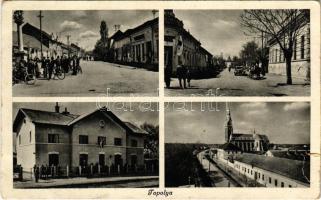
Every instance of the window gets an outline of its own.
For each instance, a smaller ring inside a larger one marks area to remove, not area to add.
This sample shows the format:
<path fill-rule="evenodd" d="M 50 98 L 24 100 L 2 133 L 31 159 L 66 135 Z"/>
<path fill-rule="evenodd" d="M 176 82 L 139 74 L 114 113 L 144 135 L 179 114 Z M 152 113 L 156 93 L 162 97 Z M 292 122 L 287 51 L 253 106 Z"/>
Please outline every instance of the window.
<path fill-rule="evenodd" d="M 31 131 L 29 133 L 29 142 L 31 143 L 32 138 Z"/>
<path fill-rule="evenodd" d="M 21 135 L 19 135 L 19 145 L 21 145 Z"/>
<path fill-rule="evenodd" d="M 304 49 L 305 44 L 304 46 L 305 42 L 305 37 L 303 34 L 301 37 L 301 59 L 304 59 L 304 52 L 305 54 Z"/>
<path fill-rule="evenodd" d="M 284 182 L 281 182 L 281 186 L 283 189 L 284 185 Z"/>
<path fill-rule="evenodd" d="M 264 180 L 264 174 L 262 174 L 262 180 Z"/>
<path fill-rule="evenodd" d="M 106 145 L 106 137 L 100 136 L 99 135 L 97 139 L 97 143 L 100 147 L 104 147 L 102 146 Z"/>
<path fill-rule="evenodd" d="M 88 144 L 88 135 L 79 135 L 79 144 Z"/>
<path fill-rule="evenodd" d="M 260 178 L 260 173 L 258 173 L 258 178 Z"/>
<path fill-rule="evenodd" d="M 274 183 L 276 187 L 278 186 L 278 182 L 276 178 Z"/>
<path fill-rule="evenodd" d="M 25 120 L 24 118 L 23 123 L 26 123 L 26 119 Z"/>
<path fill-rule="evenodd" d="M 59 134 L 48 134 L 48 143 L 59 143 Z"/>
<path fill-rule="evenodd" d="M 114 145 L 119 146 L 123 145 L 122 144 L 122 139 L 120 138 L 114 138 Z"/>
<path fill-rule="evenodd" d="M 248 168 L 248 173 L 250 173 L 250 170 Z"/>
<path fill-rule="evenodd" d="M 289 188 L 292 188 L 292 185 L 289 185 Z"/>
<path fill-rule="evenodd" d="M 269 183 L 273 182 L 272 181 L 270 176 L 269 179 Z"/>
<path fill-rule="evenodd" d="M 253 172 L 251 169 L 251 174 L 252 176 Z"/>
<path fill-rule="evenodd" d="M 135 139 L 131 140 L 131 146 L 133 147 L 137 147 L 138 145 L 137 140 L 133 140 Z"/>

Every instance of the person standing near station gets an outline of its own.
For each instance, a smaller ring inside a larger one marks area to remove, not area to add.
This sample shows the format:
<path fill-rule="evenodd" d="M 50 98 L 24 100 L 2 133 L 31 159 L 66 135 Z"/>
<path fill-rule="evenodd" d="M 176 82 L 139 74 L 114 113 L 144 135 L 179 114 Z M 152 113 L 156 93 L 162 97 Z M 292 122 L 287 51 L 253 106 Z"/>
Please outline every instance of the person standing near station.
<path fill-rule="evenodd" d="M 51 79 L 53 71 L 55 64 L 54 56 L 53 58 L 52 56 L 50 61 L 49 59 L 48 72 L 49 75 L 48 80 L 50 80 Z"/>
<path fill-rule="evenodd" d="M 34 165 L 34 170 L 35 182 L 38 183 L 39 179 L 39 167 L 36 165 Z"/>

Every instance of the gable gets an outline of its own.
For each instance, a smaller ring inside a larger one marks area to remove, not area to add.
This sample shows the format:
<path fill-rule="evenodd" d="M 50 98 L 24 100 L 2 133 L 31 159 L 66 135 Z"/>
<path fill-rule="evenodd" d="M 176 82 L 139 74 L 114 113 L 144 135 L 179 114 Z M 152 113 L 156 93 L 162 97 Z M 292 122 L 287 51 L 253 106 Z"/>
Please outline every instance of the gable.
<path fill-rule="evenodd" d="M 88 126 L 93 129 L 101 129 L 106 127 L 111 128 L 115 128 L 119 129 L 123 132 L 127 132 L 125 131 L 127 130 L 118 123 L 111 117 L 107 115 L 103 112 L 101 112 L 98 110 L 96 110 L 96 111 L 89 114 L 79 118 L 81 119 L 77 120 L 70 124 L 73 128 L 85 127 Z"/>

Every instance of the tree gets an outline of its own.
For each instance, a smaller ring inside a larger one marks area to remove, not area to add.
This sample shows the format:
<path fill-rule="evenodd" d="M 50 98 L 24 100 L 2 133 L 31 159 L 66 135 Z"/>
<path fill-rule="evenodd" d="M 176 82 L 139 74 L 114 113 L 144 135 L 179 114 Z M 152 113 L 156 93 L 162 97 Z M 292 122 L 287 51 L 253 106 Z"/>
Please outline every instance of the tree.
<path fill-rule="evenodd" d="M 105 21 L 101 21 L 100 30 L 101 39 L 100 39 L 102 43 L 104 46 L 105 47 L 108 49 L 109 49 L 108 34 L 108 29 L 107 25 Z"/>
<path fill-rule="evenodd" d="M 111 54 L 110 48 L 108 36 L 108 27 L 105 21 L 101 21 L 100 30 L 100 39 L 97 41 L 93 51 L 93 56 L 94 54 L 95 59 L 106 61 L 107 60 L 111 60 L 112 52 Z"/>
<path fill-rule="evenodd" d="M 158 155 L 159 133 L 159 125 L 155 126 L 152 124 L 146 123 L 145 121 L 145 123 L 141 125 L 141 128 L 147 132 L 148 134 L 147 138 L 145 142 L 145 157 L 152 158 L 157 158 L 158 160 Z"/>
<path fill-rule="evenodd" d="M 258 62 L 259 58 L 259 51 L 258 46 L 254 41 L 250 41 L 243 45 L 242 50 L 240 52 L 240 57 L 242 64 L 246 66 L 246 67 L 251 66 L 252 66 Z"/>
<path fill-rule="evenodd" d="M 264 34 L 268 38 L 277 42 L 283 52 L 285 58 L 286 64 L 287 84 L 292 84 L 291 65 L 293 50 L 294 43 L 298 36 L 302 33 L 302 29 L 305 24 L 303 19 L 305 18 L 309 20 L 309 10 L 287 9 L 278 10 L 276 9 L 270 9 L 268 10 L 245 10 L 241 15 L 241 25 L 246 28 L 246 32 L 254 34 Z"/>

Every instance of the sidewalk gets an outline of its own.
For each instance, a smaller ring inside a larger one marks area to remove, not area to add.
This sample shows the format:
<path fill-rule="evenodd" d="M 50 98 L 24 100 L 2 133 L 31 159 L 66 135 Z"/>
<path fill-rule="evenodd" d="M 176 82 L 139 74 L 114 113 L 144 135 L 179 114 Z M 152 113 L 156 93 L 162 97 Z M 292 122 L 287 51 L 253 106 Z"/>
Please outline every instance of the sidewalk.
<path fill-rule="evenodd" d="M 19 181 L 13 183 L 15 189 L 16 188 L 44 188 L 73 187 L 91 185 L 91 184 L 98 185 L 104 185 L 134 182 L 155 181 L 159 182 L 158 181 L 159 177 L 157 176 L 133 176 L 129 177 L 115 177 L 93 178 L 89 178 L 81 177 L 73 178 L 55 179 L 43 180 L 41 179 L 37 184 L 34 180 L 24 181 L 21 182 Z"/>

